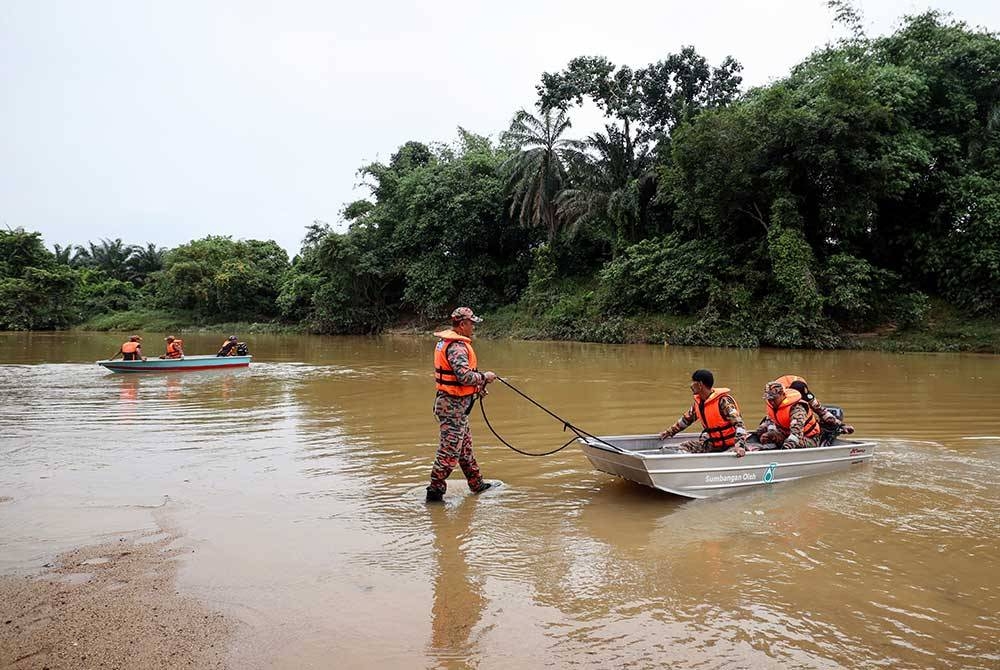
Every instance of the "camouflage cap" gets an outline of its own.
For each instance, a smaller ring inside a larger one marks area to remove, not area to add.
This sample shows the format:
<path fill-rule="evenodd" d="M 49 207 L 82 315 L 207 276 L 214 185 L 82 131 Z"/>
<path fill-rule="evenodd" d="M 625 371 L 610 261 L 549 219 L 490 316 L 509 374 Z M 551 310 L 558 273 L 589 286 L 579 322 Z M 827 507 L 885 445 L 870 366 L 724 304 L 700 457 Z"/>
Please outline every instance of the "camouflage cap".
<path fill-rule="evenodd" d="M 482 321 L 481 317 L 475 315 L 473 311 L 470 307 L 457 307 L 451 314 L 451 320 L 456 323 L 465 320 L 469 320 L 475 323 L 478 323 Z"/>
<path fill-rule="evenodd" d="M 785 390 L 782 384 L 776 381 L 766 383 L 764 391 L 763 398 L 768 401 L 776 399 L 781 397 Z"/>
<path fill-rule="evenodd" d="M 237 339 L 238 339 L 236 335 L 230 335 L 228 338 L 229 341 L 237 341 Z"/>
<path fill-rule="evenodd" d="M 142 340 L 141 336 L 137 335 L 131 335 L 129 339 L 132 341 L 137 342 L 141 342 Z"/>

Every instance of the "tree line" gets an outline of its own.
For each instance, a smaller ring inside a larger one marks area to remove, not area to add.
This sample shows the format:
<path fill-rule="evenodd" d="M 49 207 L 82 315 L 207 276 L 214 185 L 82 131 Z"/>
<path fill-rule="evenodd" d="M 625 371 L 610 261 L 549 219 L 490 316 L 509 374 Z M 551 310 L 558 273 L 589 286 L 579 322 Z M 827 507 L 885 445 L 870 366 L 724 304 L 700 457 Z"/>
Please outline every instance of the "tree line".
<path fill-rule="evenodd" d="M 1000 39 L 935 11 L 904 19 L 890 36 L 868 38 L 851 6 L 833 3 L 850 36 L 816 51 L 781 80 L 742 92 L 739 62 L 730 56 L 713 66 L 691 46 L 638 69 L 599 57 L 576 57 L 562 70 L 541 75 L 536 109 L 515 112 L 510 127 L 494 139 L 461 129 L 452 144 L 407 141 L 388 159 L 359 169 L 371 196 L 344 207 L 345 232 L 317 223 L 308 227 L 300 252 L 291 261 L 275 243 L 210 237 L 169 250 L 127 247 L 117 240 L 49 252 L 34 233 L 0 232 L 0 328 L 49 328 L 70 326 L 91 311 L 121 309 L 138 303 L 189 310 L 207 319 L 283 321 L 321 333 L 371 333 L 407 318 L 440 319 L 456 304 L 527 315 L 550 337 L 623 341 L 634 318 L 656 314 L 683 317 L 669 339 L 676 343 L 835 347 L 841 334 L 885 327 L 920 328 L 935 305 L 994 320 L 1000 316 Z M 604 128 L 584 138 L 572 137 L 572 114 L 584 103 L 593 103 L 605 116 Z"/>

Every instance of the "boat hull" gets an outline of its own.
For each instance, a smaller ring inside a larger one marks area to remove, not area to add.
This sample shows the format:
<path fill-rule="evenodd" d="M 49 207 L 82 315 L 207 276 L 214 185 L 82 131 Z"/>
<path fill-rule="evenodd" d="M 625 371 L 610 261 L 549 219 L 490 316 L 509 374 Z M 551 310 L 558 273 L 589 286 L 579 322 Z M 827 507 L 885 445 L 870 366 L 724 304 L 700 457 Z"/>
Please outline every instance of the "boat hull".
<path fill-rule="evenodd" d="M 596 469 L 663 491 L 691 498 L 705 498 L 848 469 L 870 462 L 876 450 L 876 442 L 837 438 L 831 446 L 801 449 L 753 451 L 740 458 L 731 453 L 692 454 L 672 453 L 670 449 L 691 436 L 684 436 L 661 440 L 657 435 L 635 435 L 631 436 L 585 437 L 579 439 L 584 453 Z"/>
<path fill-rule="evenodd" d="M 109 360 L 97 361 L 97 364 L 115 373 L 166 372 L 229 369 L 248 367 L 253 356 L 232 356 L 220 357 L 209 355 L 199 356 L 188 356 L 178 359 L 167 359 L 151 358 L 144 361 L 140 360 Z"/>

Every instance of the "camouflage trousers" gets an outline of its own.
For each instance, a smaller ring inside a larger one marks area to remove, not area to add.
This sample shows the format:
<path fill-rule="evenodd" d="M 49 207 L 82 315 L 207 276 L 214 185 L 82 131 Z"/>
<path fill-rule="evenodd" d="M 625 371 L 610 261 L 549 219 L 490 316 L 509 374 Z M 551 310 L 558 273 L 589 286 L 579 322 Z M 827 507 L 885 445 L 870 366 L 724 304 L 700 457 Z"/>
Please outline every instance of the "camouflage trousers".
<path fill-rule="evenodd" d="M 428 490 L 443 492 L 447 489 L 446 479 L 456 467 L 460 467 L 468 483 L 470 490 L 477 491 L 483 486 L 483 479 L 473 452 L 472 439 L 468 416 L 466 412 L 469 407 L 470 399 L 439 395 L 435 401 L 435 414 L 439 422 L 440 430 L 440 438 L 439 445 L 431 472 Z"/>
<path fill-rule="evenodd" d="M 772 443 L 778 446 L 778 448 L 785 448 L 784 444 L 787 438 L 782 432 L 770 431 L 763 434 L 760 439 L 762 443 Z M 786 448 L 811 448 L 819 446 L 818 439 L 810 438 L 803 435 L 794 447 L 790 446 Z"/>
<path fill-rule="evenodd" d="M 688 453 L 709 453 L 720 450 L 713 449 L 711 442 L 706 438 L 698 438 L 700 439 L 688 440 L 677 445 L 677 450 Z"/>

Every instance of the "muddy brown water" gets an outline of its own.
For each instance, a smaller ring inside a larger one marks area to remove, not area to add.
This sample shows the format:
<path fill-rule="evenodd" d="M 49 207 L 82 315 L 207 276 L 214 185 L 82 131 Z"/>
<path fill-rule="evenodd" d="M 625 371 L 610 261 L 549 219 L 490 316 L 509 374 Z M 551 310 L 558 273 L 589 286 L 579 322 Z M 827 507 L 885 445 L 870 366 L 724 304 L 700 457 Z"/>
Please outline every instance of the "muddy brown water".
<path fill-rule="evenodd" d="M 35 570 L 58 552 L 127 531 L 154 528 L 153 512 L 166 515 L 195 551 L 183 560 L 180 588 L 243 622 L 230 654 L 233 667 L 301 668 L 520 667 L 950 667 L 1000 667 L 1000 484 L 1000 356 L 709 349 L 504 341 L 478 341 L 480 361 L 559 414 L 595 434 L 650 433 L 668 426 L 689 404 L 688 378 L 693 368 L 710 367 L 719 385 L 732 388 L 751 424 L 760 418 L 762 384 L 784 372 L 805 375 L 822 401 L 842 405 L 860 435 L 880 442 L 871 467 L 702 502 L 676 498 L 596 472 L 575 446 L 545 458 L 527 458 L 505 448 L 487 431 L 477 410 L 471 422 L 483 474 L 505 486 L 476 498 L 453 473 L 445 506 L 426 507 L 421 497 L 438 438 L 432 405 L 431 338 L 248 337 L 256 362 L 245 371 L 115 376 L 92 363 L 117 349 L 121 336 L 84 333 L 0 334 L 0 572 Z M 545 451 L 568 440 L 561 425 L 498 384 L 485 401 L 490 420 L 507 440 L 526 450 Z M 188 353 L 213 353 L 226 333 L 184 337 Z"/>

